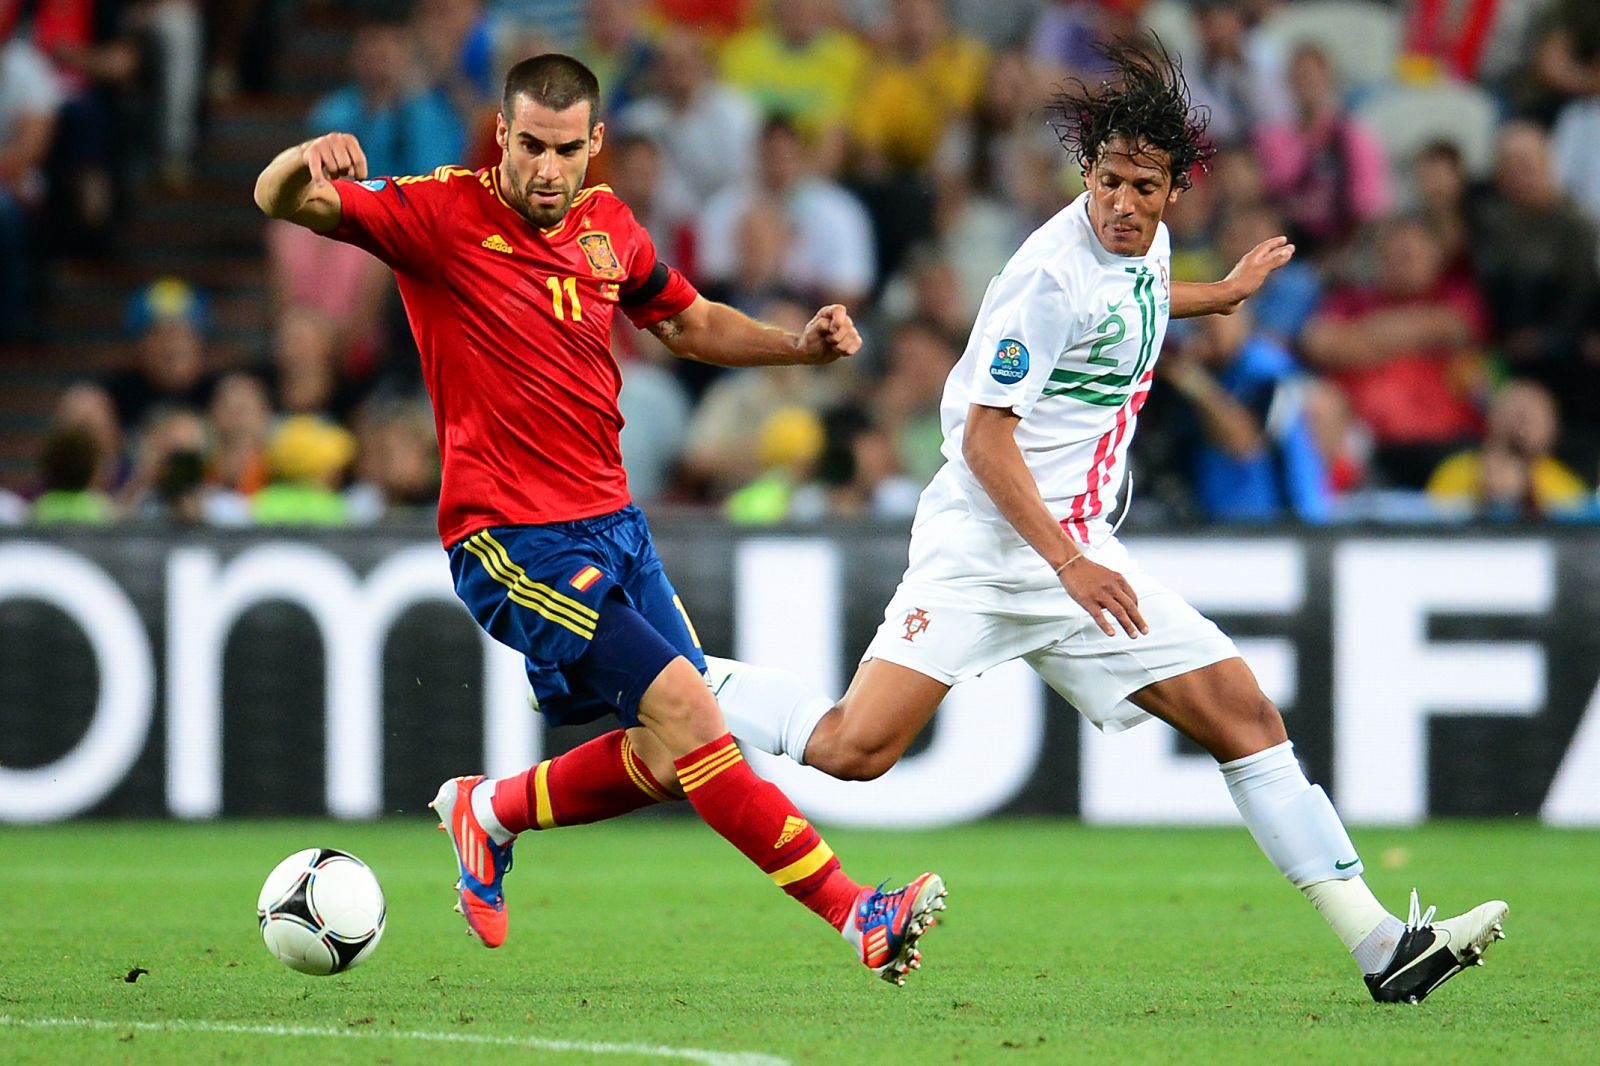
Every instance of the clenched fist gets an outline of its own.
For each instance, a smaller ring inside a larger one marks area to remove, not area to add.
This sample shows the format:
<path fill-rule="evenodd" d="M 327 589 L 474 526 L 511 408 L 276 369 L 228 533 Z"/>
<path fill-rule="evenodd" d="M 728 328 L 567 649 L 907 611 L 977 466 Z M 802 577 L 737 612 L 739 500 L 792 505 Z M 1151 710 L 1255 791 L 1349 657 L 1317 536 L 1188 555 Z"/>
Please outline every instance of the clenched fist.
<path fill-rule="evenodd" d="M 322 186 L 326 181 L 343 178 L 365 179 L 368 175 L 367 159 L 356 137 L 348 133 L 330 132 L 307 142 L 302 147 L 302 157 L 311 177 L 313 188 Z"/>
<path fill-rule="evenodd" d="M 842 305 L 834 304 L 822 307 L 808 324 L 800 339 L 799 347 L 808 357 L 808 363 L 825 364 L 854 354 L 861 348 L 861 338 L 848 313 Z"/>

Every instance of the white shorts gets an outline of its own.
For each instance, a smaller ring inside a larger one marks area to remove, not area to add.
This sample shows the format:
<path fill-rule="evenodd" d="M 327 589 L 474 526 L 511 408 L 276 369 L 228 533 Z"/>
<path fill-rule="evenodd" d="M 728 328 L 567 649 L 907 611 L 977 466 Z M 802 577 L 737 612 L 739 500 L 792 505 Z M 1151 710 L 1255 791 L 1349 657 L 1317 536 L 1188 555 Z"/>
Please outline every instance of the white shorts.
<path fill-rule="evenodd" d="M 1023 659 L 1049 685 L 1103 732 L 1119 732 L 1150 717 L 1125 698 L 1145 686 L 1240 655 L 1231 640 L 1180 596 L 1140 569 L 1114 536 L 1088 550 L 1091 560 L 1122 573 L 1133 589 L 1149 633 L 1133 640 L 1120 629 L 1110 638 L 1066 592 L 1048 566 L 1014 530 L 958 511 L 941 511 L 920 519 L 913 530 L 908 570 L 885 611 L 885 619 L 862 659 L 882 658 L 953 686 L 1012 659 Z"/>

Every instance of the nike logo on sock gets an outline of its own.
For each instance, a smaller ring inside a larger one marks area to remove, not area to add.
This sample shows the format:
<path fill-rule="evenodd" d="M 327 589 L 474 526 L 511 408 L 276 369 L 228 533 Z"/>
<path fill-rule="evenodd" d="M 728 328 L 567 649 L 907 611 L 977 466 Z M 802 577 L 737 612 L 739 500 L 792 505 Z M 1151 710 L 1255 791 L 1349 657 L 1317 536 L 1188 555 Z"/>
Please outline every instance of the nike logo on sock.
<path fill-rule="evenodd" d="M 1360 862 L 1359 856 L 1351 860 L 1342 862 L 1336 861 L 1334 865 L 1336 870 L 1343 870 L 1348 869 Z"/>

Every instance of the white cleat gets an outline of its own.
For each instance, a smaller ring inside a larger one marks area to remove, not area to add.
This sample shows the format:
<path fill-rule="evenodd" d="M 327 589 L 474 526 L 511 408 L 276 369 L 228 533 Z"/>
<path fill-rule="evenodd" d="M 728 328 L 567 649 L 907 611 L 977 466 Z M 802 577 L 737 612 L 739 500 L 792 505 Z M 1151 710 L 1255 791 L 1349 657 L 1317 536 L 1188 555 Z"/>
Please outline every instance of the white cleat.
<path fill-rule="evenodd" d="M 1433 923 L 1434 907 L 1421 914 L 1417 892 L 1412 890 L 1408 923 L 1393 957 L 1381 973 L 1365 975 L 1365 981 L 1374 999 L 1380 1002 L 1419 1003 L 1444 982 L 1469 966 L 1482 965 L 1482 957 L 1489 944 L 1504 938 L 1503 921 L 1509 909 L 1505 901 L 1495 900 L 1484 903 L 1461 915 Z"/>

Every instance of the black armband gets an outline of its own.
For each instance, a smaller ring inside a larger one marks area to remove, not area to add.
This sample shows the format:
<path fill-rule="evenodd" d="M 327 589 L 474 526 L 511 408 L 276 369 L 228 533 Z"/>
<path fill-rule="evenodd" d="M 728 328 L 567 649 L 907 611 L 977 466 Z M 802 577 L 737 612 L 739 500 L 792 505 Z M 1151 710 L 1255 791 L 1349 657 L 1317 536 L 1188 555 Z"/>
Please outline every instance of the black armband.
<path fill-rule="evenodd" d="M 670 278 L 669 268 L 658 260 L 650 273 L 638 287 L 620 293 L 620 303 L 626 307 L 637 307 L 648 303 L 659 295 L 666 287 Z"/>

